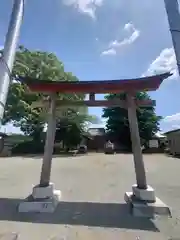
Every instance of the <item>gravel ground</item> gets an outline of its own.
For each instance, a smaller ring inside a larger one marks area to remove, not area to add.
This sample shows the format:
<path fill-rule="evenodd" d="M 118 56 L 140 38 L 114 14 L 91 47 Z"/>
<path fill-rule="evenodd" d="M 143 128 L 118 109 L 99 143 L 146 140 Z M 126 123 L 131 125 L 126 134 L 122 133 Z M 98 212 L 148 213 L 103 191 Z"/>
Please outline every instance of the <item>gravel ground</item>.
<path fill-rule="evenodd" d="M 124 192 L 131 190 L 132 183 L 135 183 L 135 176 L 132 155 L 128 154 L 106 155 L 98 153 L 85 156 L 67 157 L 58 157 L 53 159 L 52 177 L 52 181 L 57 189 L 62 191 L 62 200 L 54 214 L 20 214 L 16 212 L 16 207 L 19 202 L 30 194 L 33 186 L 39 182 L 41 163 L 41 157 L 32 157 L 24 158 L 20 157 L 4 158 L 0 158 L 0 233 L 13 232 L 17 232 L 20 240 L 44 240 L 48 239 L 87 240 L 91 239 L 96 240 L 105 240 L 109 239 L 118 240 L 122 239 L 131 240 L 146 240 L 155 239 L 157 240 L 180 239 L 180 159 L 171 158 L 160 154 L 144 155 L 144 159 L 147 172 L 148 184 L 154 187 L 159 198 L 172 208 L 172 218 L 159 217 L 152 221 L 144 218 L 133 218 L 128 212 L 127 206 L 124 202 Z"/>

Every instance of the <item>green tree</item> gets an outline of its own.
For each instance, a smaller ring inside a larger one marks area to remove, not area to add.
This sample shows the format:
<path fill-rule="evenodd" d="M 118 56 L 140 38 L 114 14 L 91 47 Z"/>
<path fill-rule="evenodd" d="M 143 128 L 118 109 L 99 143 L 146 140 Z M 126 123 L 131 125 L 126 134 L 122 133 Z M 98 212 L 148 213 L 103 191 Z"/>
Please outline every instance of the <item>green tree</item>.
<path fill-rule="evenodd" d="M 118 107 L 109 107 L 103 109 L 103 117 L 108 119 L 107 120 L 107 124 L 106 126 L 109 137 L 121 144 L 129 148 L 130 150 L 131 146 L 130 132 L 129 128 L 128 115 L 127 109 L 125 109 Z M 139 129 L 140 136 L 142 142 L 146 142 L 151 139 L 154 134 L 158 131 L 159 131 L 159 123 L 162 118 L 162 117 L 156 115 L 155 110 L 156 109 L 153 106 L 149 107 L 141 107 L 137 109 L 137 114 Z M 119 98 L 124 101 L 126 97 L 126 94 L 110 94 L 106 96 L 106 99 L 110 99 Z M 140 92 L 136 94 L 136 99 L 141 100 L 146 100 L 150 99 L 149 95 L 145 92 Z"/>
<path fill-rule="evenodd" d="M 20 81 L 21 77 L 26 77 L 35 78 L 39 80 L 64 81 L 79 81 L 73 74 L 69 72 L 65 72 L 63 64 L 54 54 L 45 52 L 37 51 L 31 51 L 21 46 L 20 47 L 16 54 L 16 57 L 12 75 L 12 81 L 9 92 L 3 121 L 3 125 L 7 123 L 12 122 L 14 126 L 20 127 L 20 128 L 26 135 L 30 135 L 36 140 L 41 137 L 41 134 L 45 124 L 46 118 L 45 114 L 42 114 L 42 108 L 32 108 L 31 104 L 35 101 L 42 99 L 45 95 L 41 93 L 36 93 L 30 92 L 26 84 Z M 63 94 L 59 95 L 60 99 L 82 100 L 85 98 L 85 94 Z"/>
<path fill-rule="evenodd" d="M 69 109 L 69 114 L 65 117 L 62 118 L 60 117 L 57 122 L 56 135 L 55 139 L 59 142 L 62 141 L 64 146 L 64 148 L 65 146 L 67 151 L 72 148 L 76 147 L 80 143 L 82 139 L 82 135 L 84 135 L 89 123 L 94 123 L 94 124 L 98 123 L 98 119 L 97 117 L 88 115 L 87 108 L 82 107 L 80 112 L 76 111 L 73 109 Z"/>
<path fill-rule="evenodd" d="M 72 148 L 76 147 L 80 142 L 81 140 L 82 129 L 80 128 L 79 127 L 75 122 L 71 122 L 59 121 L 57 125 L 56 132 L 56 138 L 55 136 L 56 141 L 62 142 L 63 143 L 63 147 L 68 151 Z"/>

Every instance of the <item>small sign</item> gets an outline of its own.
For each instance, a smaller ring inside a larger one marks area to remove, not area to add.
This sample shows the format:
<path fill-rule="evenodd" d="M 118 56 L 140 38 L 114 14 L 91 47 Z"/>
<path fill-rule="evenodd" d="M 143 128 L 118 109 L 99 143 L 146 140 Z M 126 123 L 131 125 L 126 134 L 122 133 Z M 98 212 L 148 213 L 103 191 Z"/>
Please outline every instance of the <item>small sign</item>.
<path fill-rule="evenodd" d="M 42 203 L 42 209 L 47 209 L 48 207 L 48 203 Z"/>
<path fill-rule="evenodd" d="M 159 146 L 158 140 L 150 140 L 149 143 L 149 148 L 158 148 Z"/>

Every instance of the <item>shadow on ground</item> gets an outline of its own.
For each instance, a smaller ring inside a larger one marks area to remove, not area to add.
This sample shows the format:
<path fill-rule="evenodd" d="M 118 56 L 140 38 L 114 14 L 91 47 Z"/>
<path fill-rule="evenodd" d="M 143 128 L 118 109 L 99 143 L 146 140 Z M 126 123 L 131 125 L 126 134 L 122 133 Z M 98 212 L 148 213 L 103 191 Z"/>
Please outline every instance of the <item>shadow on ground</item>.
<path fill-rule="evenodd" d="M 20 157 L 26 159 L 27 157 L 27 159 L 31 158 L 36 159 L 43 159 L 43 154 L 13 154 L 12 157 Z M 73 154 L 55 154 L 54 153 L 53 158 L 66 158 L 75 157 L 80 155 L 81 156 L 80 154 L 75 155 Z"/>
<path fill-rule="evenodd" d="M 166 156 L 170 158 L 179 159 L 180 159 L 180 154 L 173 154 L 175 155 L 168 153 L 166 153 Z"/>
<path fill-rule="evenodd" d="M 110 203 L 86 202 L 60 202 L 55 212 L 53 213 L 17 213 L 17 207 L 21 200 L 19 199 L 14 199 L 0 198 L 0 221 L 6 221 L 29 222 L 36 223 L 53 224 L 76 225 L 90 226 L 95 227 L 116 228 L 135 229 L 159 232 L 154 223 L 150 219 L 133 217 L 130 215 L 128 206 L 126 204 Z"/>
<path fill-rule="evenodd" d="M 68 158 L 66 159 L 70 158 L 70 160 L 73 156 L 73 158 L 77 157 L 88 156 L 88 154 L 84 154 L 76 153 L 78 154 L 72 153 L 63 154 L 59 153 L 61 154 L 53 154 L 53 158 Z M 19 157 L 25 159 L 27 158 L 28 160 L 29 158 L 42 160 L 43 158 L 43 154 L 12 154 L 12 157 Z"/>

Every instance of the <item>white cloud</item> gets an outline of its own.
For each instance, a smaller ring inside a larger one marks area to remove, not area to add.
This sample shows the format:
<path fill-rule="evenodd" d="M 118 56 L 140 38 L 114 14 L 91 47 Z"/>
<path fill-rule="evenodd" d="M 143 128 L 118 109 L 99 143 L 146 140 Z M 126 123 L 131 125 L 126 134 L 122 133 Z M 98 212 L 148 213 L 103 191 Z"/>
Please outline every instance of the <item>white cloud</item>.
<path fill-rule="evenodd" d="M 172 125 L 172 129 L 179 129 L 180 128 L 180 124 L 178 125 L 179 124 L 175 125 Z"/>
<path fill-rule="evenodd" d="M 113 48 L 111 48 L 102 52 L 102 55 L 116 55 L 116 50 Z"/>
<path fill-rule="evenodd" d="M 88 15 L 92 17 L 93 18 L 95 18 L 95 13 L 96 9 L 102 5 L 103 4 L 103 0 L 63 0 L 63 3 L 68 6 L 72 6 L 78 10 L 80 12 Z"/>
<path fill-rule="evenodd" d="M 176 129 L 180 129 L 180 112 L 178 113 L 176 113 L 172 115 L 166 116 L 161 122 L 162 127 L 163 125 L 163 129 L 165 132 L 170 131 Z"/>
<path fill-rule="evenodd" d="M 179 122 L 180 125 L 180 113 L 175 113 L 177 114 L 174 114 L 170 116 L 166 116 L 163 120 L 165 122 Z"/>
<path fill-rule="evenodd" d="M 170 78 L 174 77 L 173 78 L 178 76 L 177 66 L 176 59 L 175 55 L 174 50 L 173 48 L 167 48 L 163 50 L 162 51 L 158 57 L 153 61 L 149 67 L 149 69 L 142 75 L 146 76 L 149 75 L 160 74 L 165 72 L 169 72 L 173 73 L 173 76 Z"/>
<path fill-rule="evenodd" d="M 163 124 L 165 128 L 169 131 L 176 129 L 179 129 L 180 127 L 180 113 L 178 113 L 168 116 L 166 116 L 162 121 Z"/>
<path fill-rule="evenodd" d="M 134 27 L 135 26 L 131 23 L 126 23 L 124 27 L 124 31 L 128 32 L 129 34 L 130 32 L 130 36 L 126 38 L 125 37 L 122 41 L 116 40 L 112 41 L 109 45 L 109 48 L 101 53 L 103 54 L 101 55 L 113 55 L 117 54 L 117 53 L 121 48 L 129 45 L 133 43 L 138 39 L 140 35 L 140 31 Z"/>
<path fill-rule="evenodd" d="M 130 31 L 135 29 L 133 24 L 131 23 L 127 23 L 126 25 L 125 23 L 124 30 Z"/>

